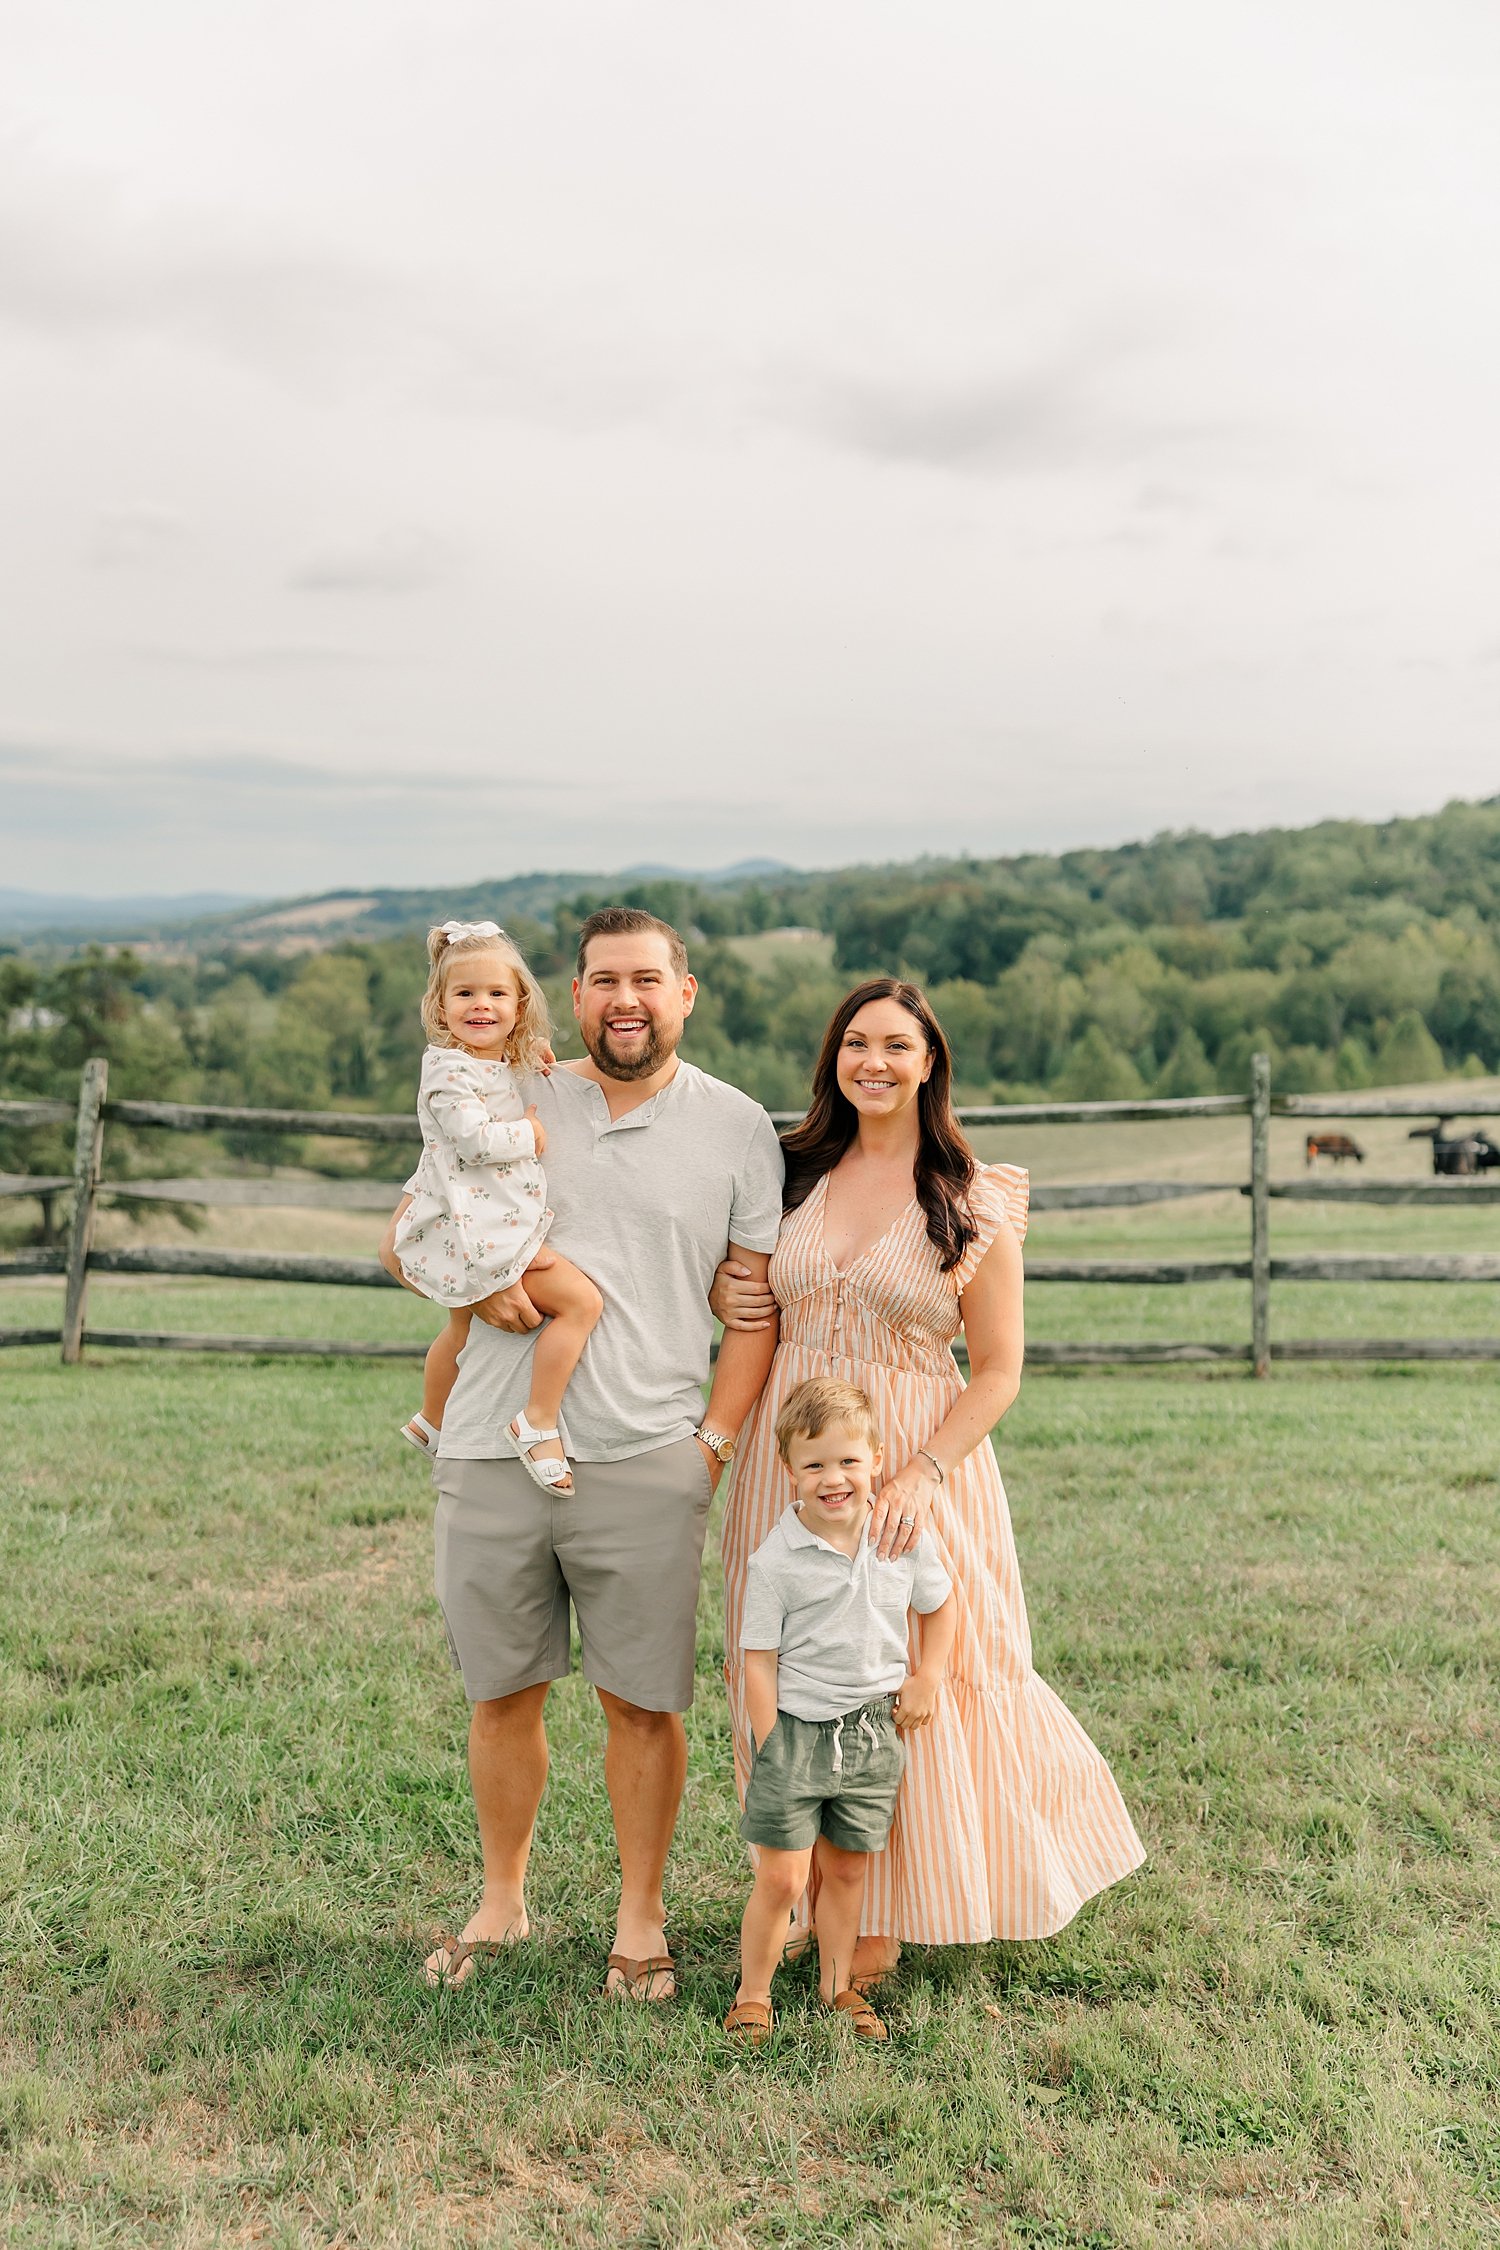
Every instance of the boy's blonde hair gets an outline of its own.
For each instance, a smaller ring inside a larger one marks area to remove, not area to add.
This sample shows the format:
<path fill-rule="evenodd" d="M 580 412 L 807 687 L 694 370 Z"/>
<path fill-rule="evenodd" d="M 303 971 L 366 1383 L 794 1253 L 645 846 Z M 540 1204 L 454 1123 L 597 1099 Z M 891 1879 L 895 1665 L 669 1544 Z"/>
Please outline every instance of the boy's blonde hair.
<path fill-rule="evenodd" d="M 788 1463 L 791 1444 L 796 1438 L 816 1438 L 835 1423 L 843 1423 L 864 1432 L 874 1453 L 881 1450 L 882 1439 L 874 1408 L 868 1394 L 857 1385 L 833 1378 L 817 1378 L 802 1381 L 787 1397 L 775 1422 L 776 1441 L 782 1460 Z"/>
<path fill-rule="evenodd" d="M 548 1008 L 542 989 L 514 944 L 496 924 L 447 924 L 431 928 L 426 939 L 430 973 L 421 1003 L 421 1019 L 430 1043 L 447 1047 L 458 1045 L 443 1018 L 444 998 L 449 977 L 464 959 L 486 954 L 498 955 L 514 973 L 519 994 L 516 1022 L 504 1052 L 504 1060 L 520 1072 L 535 1073 L 539 1067 L 542 1049 L 550 1043 L 551 1026 Z"/>

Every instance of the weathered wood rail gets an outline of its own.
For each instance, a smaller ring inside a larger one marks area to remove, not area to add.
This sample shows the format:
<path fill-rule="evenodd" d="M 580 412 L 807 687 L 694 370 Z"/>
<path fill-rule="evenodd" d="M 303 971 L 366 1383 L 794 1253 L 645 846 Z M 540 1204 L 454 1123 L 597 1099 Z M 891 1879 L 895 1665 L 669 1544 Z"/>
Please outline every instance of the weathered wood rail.
<path fill-rule="evenodd" d="M 1156 1259 L 1033 1257 L 1026 1268 L 1033 1282 L 1168 1286 L 1224 1281 L 1250 1282 L 1250 1341 L 1031 1342 L 1027 1362 L 1037 1367 L 1246 1363 L 1260 1376 L 1276 1361 L 1500 1360 L 1500 1339 L 1270 1339 L 1270 1290 L 1273 1282 L 1489 1283 L 1500 1280 L 1500 1252 L 1270 1254 L 1270 1204 L 1275 1198 L 1393 1206 L 1500 1203 L 1500 1179 L 1319 1177 L 1270 1180 L 1270 1117 L 1432 1117 L 1433 1101 L 1410 1095 L 1273 1096 L 1266 1059 L 1253 1057 L 1249 1095 L 1097 1103 L 1037 1103 L 962 1109 L 965 1124 L 1095 1124 L 1245 1115 L 1249 1121 L 1249 1179 L 1036 1183 L 1033 1211 L 1129 1208 L 1199 1196 L 1238 1195 L 1251 1202 L 1248 1257 Z M 74 1170 L 68 1175 L 0 1174 L 0 1197 L 36 1196 L 44 1210 L 44 1237 L 52 1233 L 53 1199 L 71 1193 L 74 1213 L 66 1242 L 0 1255 L 0 1277 L 65 1276 L 62 1327 L 0 1327 L 0 1345 L 60 1343 L 65 1362 L 76 1362 L 85 1346 L 364 1359 L 421 1357 L 426 1343 L 352 1341 L 98 1328 L 85 1325 L 88 1278 L 95 1274 L 140 1274 L 390 1289 L 398 1286 L 374 1259 L 198 1247 L 95 1248 L 92 1236 L 101 1202 L 159 1202 L 209 1208 L 314 1208 L 387 1212 L 400 1190 L 394 1180 L 188 1176 L 109 1181 L 101 1177 L 104 1133 L 110 1123 L 195 1134 L 237 1128 L 268 1135 L 345 1138 L 412 1147 L 418 1138 L 413 1117 L 109 1100 L 104 1062 L 86 1064 L 76 1107 L 56 1100 L 0 1101 L 0 1124 L 25 1128 L 70 1120 L 75 1128 Z M 1456 1100 L 1448 1116 L 1500 1116 L 1500 1095 Z M 778 1124 L 797 1123 L 796 1113 L 771 1113 Z"/>
<path fill-rule="evenodd" d="M 1500 1116 L 1500 1095 L 1492 1093 L 1455 1095 L 1447 1106 L 1428 1097 L 1382 1092 L 1334 1095 L 1294 1095 L 1272 1096 L 1271 1113 L 1283 1117 L 1331 1118 L 1341 1120 L 1378 1117 L 1434 1117 L 1463 1118 Z"/>

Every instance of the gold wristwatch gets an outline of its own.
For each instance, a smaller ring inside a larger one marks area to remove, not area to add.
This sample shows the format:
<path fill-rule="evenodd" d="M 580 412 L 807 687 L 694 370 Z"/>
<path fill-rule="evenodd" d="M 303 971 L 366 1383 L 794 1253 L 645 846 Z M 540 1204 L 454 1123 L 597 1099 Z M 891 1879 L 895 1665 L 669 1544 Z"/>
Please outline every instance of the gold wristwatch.
<path fill-rule="evenodd" d="M 726 1469 L 730 1466 L 735 1456 L 736 1446 L 733 1439 L 700 1424 L 693 1432 L 693 1436 L 715 1455 L 722 1467 Z"/>

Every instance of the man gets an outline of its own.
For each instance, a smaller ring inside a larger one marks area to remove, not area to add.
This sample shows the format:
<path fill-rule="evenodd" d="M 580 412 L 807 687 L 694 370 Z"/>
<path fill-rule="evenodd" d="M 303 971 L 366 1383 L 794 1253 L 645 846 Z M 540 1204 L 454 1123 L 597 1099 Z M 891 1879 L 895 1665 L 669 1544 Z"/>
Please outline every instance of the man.
<path fill-rule="evenodd" d="M 471 1706 L 469 1761 L 484 1864 L 483 1896 L 457 1939 L 443 1941 L 425 1963 L 429 1982 L 462 1983 L 480 1950 L 526 1937 L 525 1874 L 549 1759 L 542 1711 L 551 1681 L 568 1674 L 570 1601 L 589 1678 L 607 1717 L 605 1772 L 621 1866 L 621 1900 L 605 1990 L 650 2001 L 676 1992 L 664 1927 L 663 1878 L 687 1768 L 683 1713 L 692 1701 L 696 1604 L 711 1496 L 769 1368 L 775 1332 L 725 1335 L 706 1414 L 700 1404 L 713 1327 L 706 1297 L 718 1262 L 728 1253 L 764 1281 L 781 1216 L 782 1160 L 774 1131 L 759 1104 L 679 1059 L 677 1049 L 697 992 L 680 935 L 653 915 L 611 907 L 592 915 L 581 930 L 572 1000 L 588 1056 L 556 1070 L 537 1090 L 555 1248 L 574 1260 L 601 1289 L 605 1306 L 565 1395 L 563 1424 L 577 1468 L 571 1495 L 547 1498 L 523 1471 L 507 1427 L 525 1401 L 536 1312 L 520 1282 L 479 1309 L 444 1416 L 435 1472 L 436 1589 Z"/>

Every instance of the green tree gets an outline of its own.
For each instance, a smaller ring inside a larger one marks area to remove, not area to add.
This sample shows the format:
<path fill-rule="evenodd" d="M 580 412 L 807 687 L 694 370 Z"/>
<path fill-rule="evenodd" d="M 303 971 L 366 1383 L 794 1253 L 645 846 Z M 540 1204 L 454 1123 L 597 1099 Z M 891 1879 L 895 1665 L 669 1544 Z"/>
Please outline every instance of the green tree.
<path fill-rule="evenodd" d="M 1062 1100 L 1126 1100 L 1139 1098 L 1144 1090 L 1140 1074 L 1130 1057 L 1114 1048 L 1098 1024 L 1090 1024 L 1069 1050 L 1051 1090 Z"/>
<path fill-rule="evenodd" d="M 1206 978 L 1196 987 L 1191 1010 L 1193 1026 L 1222 1075 L 1221 1053 L 1226 1043 L 1252 1026 L 1265 1023 L 1279 990 L 1279 979 L 1268 970 L 1246 969 L 1219 973 Z"/>
<path fill-rule="evenodd" d="M 1307 1045 L 1292 1045 L 1282 1050 L 1277 1066 L 1277 1079 L 1280 1089 L 1290 1092 L 1310 1093 L 1336 1090 L 1337 1081 L 1334 1059 L 1322 1049 Z"/>
<path fill-rule="evenodd" d="M 927 996 L 952 1048 L 956 1079 L 975 1089 L 987 1085 L 991 1076 L 993 1042 L 998 1026 L 993 991 L 969 979 L 951 979 L 930 988 Z"/>
<path fill-rule="evenodd" d="M 1280 1051 L 1269 1030 L 1263 1024 L 1254 1030 L 1238 1032 L 1225 1041 L 1215 1060 L 1219 1089 L 1227 1093 L 1244 1094 L 1249 1088 L 1252 1058 L 1257 1052 L 1266 1054 L 1269 1061 L 1273 1088 L 1277 1081 Z"/>
<path fill-rule="evenodd" d="M 1435 1003 L 1427 1015 L 1429 1026 L 1450 1058 L 1475 1052 L 1494 1067 L 1500 1064 L 1500 967 L 1492 966 L 1494 948 L 1487 943 L 1474 948 L 1474 960 L 1444 970 Z"/>
<path fill-rule="evenodd" d="M 1329 965 L 1329 974 L 1342 1000 L 1345 1023 L 1358 1027 L 1413 1012 L 1423 1015 L 1436 1002 L 1444 964 L 1426 932 L 1409 921 L 1399 935 L 1391 936 L 1370 928 L 1359 933 L 1340 949 Z"/>
<path fill-rule="evenodd" d="M 1100 1028 L 1112 1048 L 1133 1052 L 1145 1046 L 1154 1022 L 1154 994 L 1162 979 L 1162 966 L 1151 951 L 1137 942 L 1087 969 L 1084 979 L 1086 1016 Z"/>
<path fill-rule="evenodd" d="M 1373 1063 L 1376 1084 L 1391 1085 L 1429 1081 L 1444 1077 L 1445 1068 L 1441 1050 L 1420 1015 L 1414 1010 L 1405 1010 L 1392 1024 L 1378 1045 Z"/>
<path fill-rule="evenodd" d="M 997 1023 L 993 1049 L 995 1065 L 1002 1076 L 1034 1083 L 1047 1083 L 1070 1042 L 1084 1006 L 1083 982 L 1065 968 L 1067 947 L 1056 937 L 1034 939 L 1019 962 L 1002 974 L 994 987 Z"/>
<path fill-rule="evenodd" d="M 1201 1042 L 1191 1026 L 1183 1028 L 1169 1057 L 1159 1076 L 1155 1091 L 1162 1097 L 1183 1098 L 1213 1093 L 1216 1086 L 1215 1073 Z"/>
<path fill-rule="evenodd" d="M 1334 1085 L 1339 1090 L 1356 1090 L 1370 1087 L 1375 1082 L 1369 1050 L 1359 1038 L 1351 1035 L 1341 1041 L 1334 1059 Z"/>

